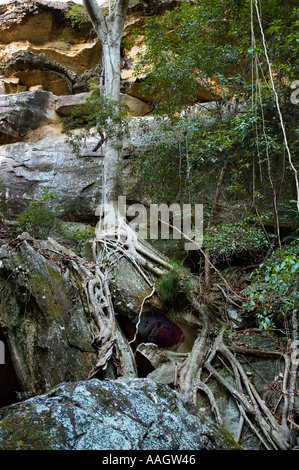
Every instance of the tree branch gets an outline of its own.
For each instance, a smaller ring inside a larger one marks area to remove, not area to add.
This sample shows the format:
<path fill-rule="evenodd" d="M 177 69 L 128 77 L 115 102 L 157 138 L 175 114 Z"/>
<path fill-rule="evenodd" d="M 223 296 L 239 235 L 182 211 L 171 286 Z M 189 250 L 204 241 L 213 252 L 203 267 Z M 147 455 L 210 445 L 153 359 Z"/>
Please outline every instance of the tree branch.
<path fill-rule="evenodd" d="M 129 0 L 116 0 L 115 5 L 115 16 L 125 17 L 126 15 L 129 3 Z"/>
<path fill-rule="evenodd" d="M 99 6 L 97 2 L 97 0 L 83 0 L 83 4 L 86 10 L 88 15 L 94 26 L 98 27 L 102 22 L 104 19 L 104 17 L 100 7 Z"/>
<path fill-rule="evenodd" d="M 101 41 L 103 41 L 107 33 L 107 29 L 105 19 L 101 9 L 98 4 L 96 0 L 83 0 L 83 4 L 89 17 L 96 32 L 100 38 Z"/>

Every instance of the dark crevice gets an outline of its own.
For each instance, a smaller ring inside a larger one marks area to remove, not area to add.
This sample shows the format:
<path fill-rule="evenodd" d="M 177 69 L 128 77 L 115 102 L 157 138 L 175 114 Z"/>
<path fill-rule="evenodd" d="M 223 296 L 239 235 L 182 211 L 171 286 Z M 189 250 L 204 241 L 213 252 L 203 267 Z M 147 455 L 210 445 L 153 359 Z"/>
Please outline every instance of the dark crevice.
<path fill-rule="evenodd" d="M 0 341 L 4 342 L 5 354 L 5 363 L 0 365 L 0 408 L 10 405 L 19 401 L 18 395 L 22 390 L 16 373 L 14 367 L 10 353 L 8 345 L 4 336 L 3 332 L 0 327 Z"/>

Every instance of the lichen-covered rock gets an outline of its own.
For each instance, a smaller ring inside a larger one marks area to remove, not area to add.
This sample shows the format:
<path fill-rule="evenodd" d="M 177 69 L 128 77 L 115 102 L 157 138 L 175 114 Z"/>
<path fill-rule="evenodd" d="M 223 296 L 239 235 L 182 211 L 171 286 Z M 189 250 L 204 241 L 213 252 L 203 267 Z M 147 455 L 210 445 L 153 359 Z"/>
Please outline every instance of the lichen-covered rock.
<path fill-rule="evenodd" d="M 110 279 L 111 290 L 114 299 L 116 312 L 122 315 L 135 316 L 139 314 L 143 299 L 151 293 L 151 289 L 145 280 L 140 274 L 140 273 L 127 259 L 123 257 L 113 266 L 113 270 L 111 270 Z M 162 310 L 163 305 L 160 299 L 157 295 L 153 295 L 146 303 L 147 308 Z"/>
<path fill-rule="evenodd" d="M 75 109 L 79 106 L 84 104 L 88 96 L 88 93 L 78 93 L 74 95 L 70 95 L 62 96 L 57 97 L 57 102 L 56 111 L 59 115 L 66 116 L 70 116 Z M 150 113 L 153 109 L 153 107 L 139 99 L 125 94 L 120 94 L 120 100 L 127 108 L 129 115 L 137 117 L 146 115 Z"/>
<path fill-rule="evenodd" d="M 95 331 L 84 310 L 79 291 L 64 277 L 63 273 L 55 263 L 45 257 L 28 242 L 20 239 L 18 248 L 14 249 L 2 246 L 0 250 L 0 327 L 8 344 L 15 370 L 23 391 L 29 391 L 34 394 L 43 393 L 59 383 L 65 381 L 86 379 L 97 361 L 97 354 L 92 344 Z"/>
<path fill-rule="evenodd" d="M 99 74 L 97 70 L 101 60 L 102 50 L 101 45 L 89 21 L 74 25 L 66 15 L 75 4 L 71 2 L 58 2 L 42 0 L 23 0 L 22 2 L 15 0 L 8 1 L 0 7 L 0 15 L 1 23 L 0 40 L 1 46 L 0 51 L 1 73 L 8 77 L 12 74 L 20 79 L 20 85 L 27 86 L 43 85 L 45 89 L 59 95 L 89 91 L 89 77 L 98 78 Z M 182 0 L 130 0 L 125 28 L 124 37 L 129 37 L 133 29 L 143 28 L 146 16 L 161 14 L 166 10 L 174 8 L 180 4 Z M 133 79 L 132 67 L 140 46 L 139 44 L 131 50 L 127 49 L 123 51 L 123 75 L 127 78 Z M 74 83 L 69 79 L 73 72 L 78 75 Z M 102 3 L 102 7 L 109 9 L 109 1 Z M 59 72 L 57 64 L 61 66 Z"/>
<path fill-rule="evenodd" d="M 0 95 L 7 94 L 19 93 L 22 92 L 27 91 L 27 86 L 21 85 L 19 85 L 19 78 L 15 77 L 11 77 L 9 78 L 4 78 L 0 79 Z"/>
<path fill-rule="evenodd" d="M 34 397 L 24 402 L 0 410 L 0 450 L 6 450 L 175 450 L 211 450 L 230 449 L 238 447 L 234 440 L 210 423 L 184 398 L 166 386 L 157 384 L 147 379 L 123 379 L 100 381 L 96 379 L 74 383 L 63 383 L 46 395 Z"/>

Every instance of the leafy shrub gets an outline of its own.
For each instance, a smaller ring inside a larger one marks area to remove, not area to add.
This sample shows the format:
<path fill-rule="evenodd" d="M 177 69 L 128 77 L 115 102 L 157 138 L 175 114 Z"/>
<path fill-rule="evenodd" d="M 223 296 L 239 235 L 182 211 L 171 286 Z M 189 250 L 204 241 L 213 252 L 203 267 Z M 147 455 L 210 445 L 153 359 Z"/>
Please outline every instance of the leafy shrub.
<path fill-rule="evenodd" d="M 208 228 L 205 233 L 204 238 L 204 246 L 205 250 L 209 250 L 213 259 L 224 259 L 228 260 L 234 256 L 242 253 L 243 252 L 251 252 L 252 254 L 259 253 L 261 249 L 265 249 L 268 245 L 268 241 L 263 230 L 257 227 L 254 227 L 245 222 L 239 222 L 235 223 L 226 223 Z"/>
<path fill-rule="evenodd" d="M 129 133 L 127 114 L 127 108 L 125 104 L 117 101 L 107 99 L 105 96 L 101 96 L 99 86 L 91 80 L 91 91 L 85 103 L 78 105 L 74 111 L 70 116 L 62 118 L 63 128 L 63 132 L 67 137 L 66 141 L 71 147 L 74 152 L 77 156 L 81 156 L 82 150 L 82 144 L 89 137 L 99 137 L 99 141 L 110 138 L 115 138 L 115 142 L 122 142 L 122 138 Z M 76 133 L 72 132 L 74 129 L 78 129 Z"/>
<path fill-rule="evenodd" d="M 175 267 L 169 272 L 161 277 L 158 282 L 158 290 L 160 294 L 163 301 L 169 306 L 173 306 L 178 308 L 182 307 L 185 303 L 186 294 L 190 293 L 191 287 L 191 282 L 187 272 L 183 268 Z"/>
<path fill-rule="evenodd" d="M 44 190 L 39 201 L 32 201 L 28 209 L 17 216 L 16 229 L 24 231 L 28 231 L 33 236 L 42 238 L 47 236 L 52 232 L 59 228 L 59 213 L 61 209 L 57 196 L 52 191 Z"/>
<path fill-rule="evenodd" d="M 299 238 L 287 248 L 276 250 L 266 264 L 262 264 L 256 269 L 252 275 L 252 283 L 246 292 L 248 299 L 247 308 L 252 309 L 256 312 L 260 329 L 270 329 L 276 327 L 276 322 L 283 318 L 289 320 L 293 311 L 299 309 Z"/>
<path fill-rule="evenodd" d="M 44 189 L 41 199 L 37 201 L 32 201 L 28 209 L 17 216 L 16 228 L 20 231 L 28 231 L 33 237 L 44 238 L 50 234 L 60 239 L 65 243 L 80 244 L 90 239 L 94 238 L 95 232 L 95 228 L 91 225 L 81 228 L 72 228 L 62 221 L 59 217 L 62 207 L 58 198 L 54 193 Z"/>
<path fill-rule="evenodd" d="M 94 238 L 95 234 L 95 227 L 89 225 L 82 229 L 78 229 L 74 231 L 72 231 L 69 229 L 63 229 L 63 231 L 65 235 L 68 239 L 73 241 L 78 244 L 80 244 L 86 241 Z"/>
<path fill-rule="evenodd" d="M 80 26 L 82 24 L 89 22 L 89 19 L 85 9 L 83 5 L 77 4 L 70 10 L 70 11 L 65 14 L 65 17 L 71 20 L 72 27 Z"/>

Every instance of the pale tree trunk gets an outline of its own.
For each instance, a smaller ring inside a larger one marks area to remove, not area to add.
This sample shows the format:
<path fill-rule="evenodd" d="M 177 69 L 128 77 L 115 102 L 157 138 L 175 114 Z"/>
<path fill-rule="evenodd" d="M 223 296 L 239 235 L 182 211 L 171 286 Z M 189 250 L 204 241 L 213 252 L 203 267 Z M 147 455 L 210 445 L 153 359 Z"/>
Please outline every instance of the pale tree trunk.
<path fill-rule="evenodd" d="M 121 191 L 121 180 L 119 172 L 119 165 L 121 157 L 120 152 L 119 131 L 118 133 L 116 128 L 116 135 L 107 138 L 105 149 L 104 172 L 103 204 L 111 204 L 117 209 L 117 201 Z M 105 80 L 104 95 L 108 100 L 119 101 L 120 91 L 120 40 L 113 44 L 105 43 L 103 45 L 103 63 Z"/>
<path fill-rule="evenodd" d="M 104 76 L 104 95 L 107 100 L 119 101 L 120 97 L 120 52 L 121 42 L 129 0 L 115 0 L 113 8 L 109 12 L 108 16 L 104 16 L 100 6 L 98 4 L 97 0 L 83 0 L 83 3 L 95 30 L 102 44 Z M 120 160 L 120 142 L 118 142 L 119 136 L 107 137 L 105 149 L 104 168 L 103 197 L 103 204 L 111 205 L 117 209 L 117 199 L 120 192 L 119 164 Z"/>

